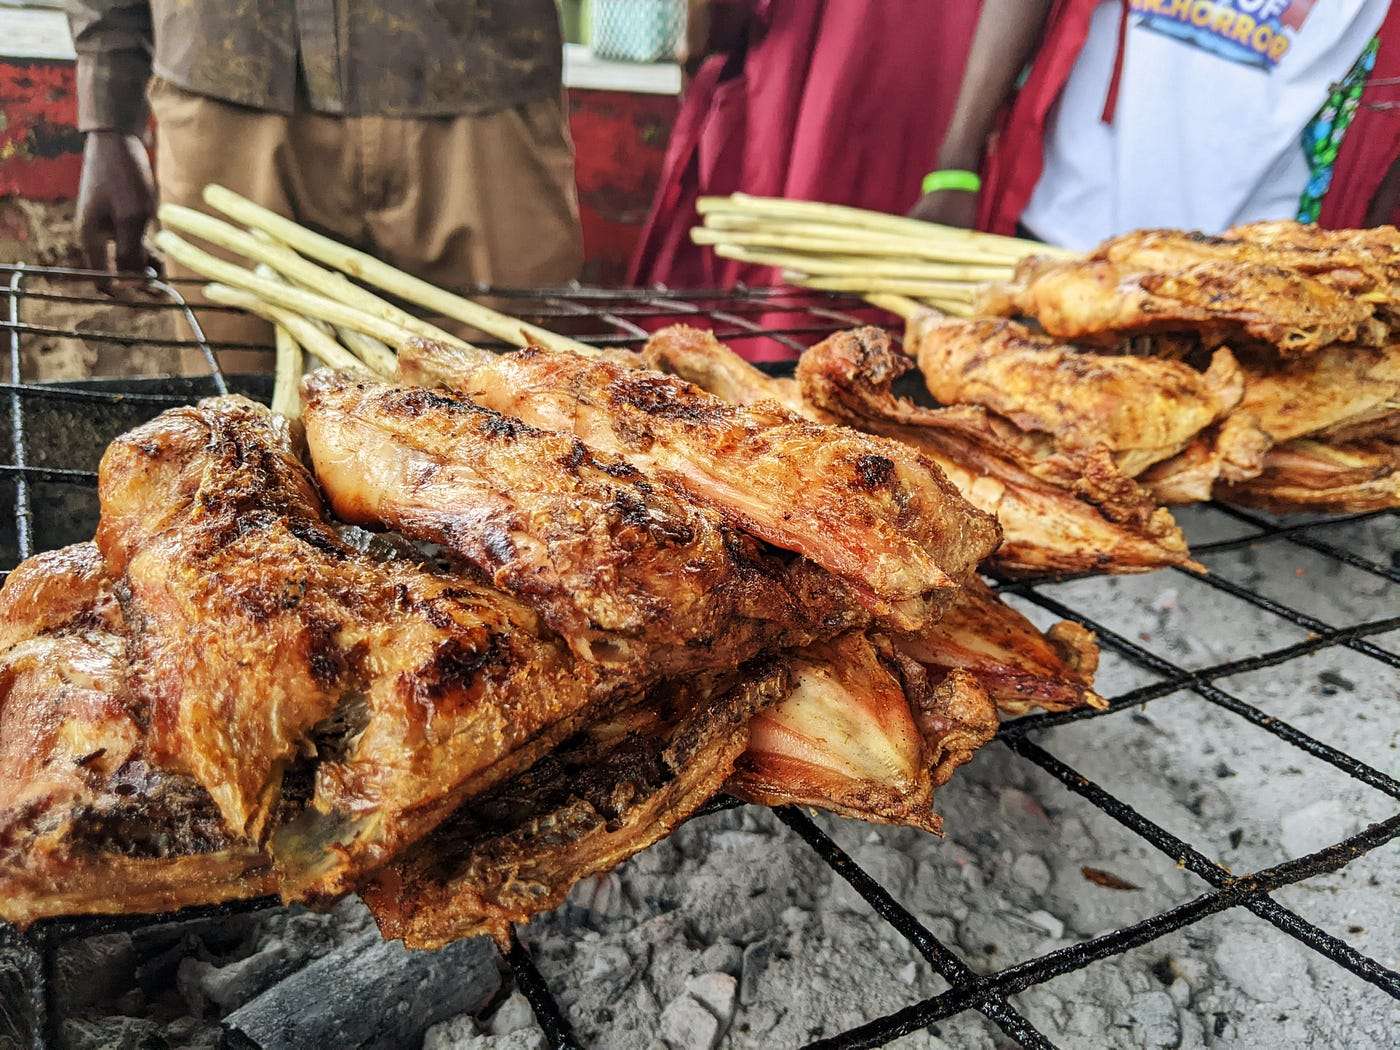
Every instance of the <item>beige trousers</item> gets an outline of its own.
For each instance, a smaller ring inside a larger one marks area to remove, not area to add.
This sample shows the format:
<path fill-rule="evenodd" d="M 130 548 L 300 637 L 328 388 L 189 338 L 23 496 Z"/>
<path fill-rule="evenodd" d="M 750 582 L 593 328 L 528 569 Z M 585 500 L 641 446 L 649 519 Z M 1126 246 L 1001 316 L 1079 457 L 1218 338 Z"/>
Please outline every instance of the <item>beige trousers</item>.
<path fill-rule="evenodd" d="M 195 95 L 157 78 L 149 91 L 157 126 L 157 182 L 161 200 L 207 210 L 200 197 L 205 185 L 214 181 L 435 284 L 460 290 L 478 282 L 517 287 L 558 284 L 577 278 L 583 260 L 572 150 L 562 98 L 546 98 L 487 115 L 435 118 L 337 117 L 305 112 L 286 117 Z M 205 310 L 198 313 L 211 339 L 271 344 L 271 328 L 254 317 Z M 225 351 L 220 362 L 229 371 L 267 370 L 271 359 L 266 353 Z M 205 371 L 200 357 L 191 355 L 190 368 Z M 190 276 L 181 267 L 172 267 L 171 276 Z"/>

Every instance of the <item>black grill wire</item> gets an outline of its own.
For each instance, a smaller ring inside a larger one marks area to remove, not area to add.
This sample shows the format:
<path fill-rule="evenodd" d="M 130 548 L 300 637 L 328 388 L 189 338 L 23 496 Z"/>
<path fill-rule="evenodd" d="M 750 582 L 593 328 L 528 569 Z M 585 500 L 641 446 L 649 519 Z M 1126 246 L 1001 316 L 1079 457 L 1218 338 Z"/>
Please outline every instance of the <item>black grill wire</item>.
<path fill-rule="evenodd" d="M 876 1047 L 967 1010 L 976 1010 L 1022 1047 L 1049 1048 L 1056 1045 L 1009 1002 L 1008 996 L 1140 946 L 1230 908 L 1246 909 L 1396 1000 L 1400 998 L 1400 974 L 1324 931 L 1274 899 L 1273 891 L 1332 871 L 1400 837 L 1400 812 L 1324 849 L 1250 874 L 1234 874 L 1035 743 L 1037 733 L 1063 723 L 1110 716 L 1185 690 L 1274 735 L 1281 748 L 1298 748 L 1400 803 L 1400 781 L 1220 688 L 1219 679 L 1271 667 L 1329 648 L 1343 647 L 1400 670 L 1400 656 L 1368 639 L 1400 629 L 1400 616 L 1342 626 L 1329 624 L 1208 571 L 1171 569 L 1307 631 L 1306 640 L 1249 657 L 1191 670 L 1165 659 L 1040 590 L 1069 576 L 994 581 L 996 588 L 1095 631 L 1100 645 L 1159 679 L 1111 698 L 1107 709 L 1028 715 L 1004 722 L 997 741 L 1203 880 L 1209 888 L 1194 899 L 1119 929 L 989 973 L 977 973 L 860 867 L 804 811 L 778 807 L 775 816 L 836 872 L 948 982 L 948 990 L 809 1045 L 808 1050 Z M 118 404 L 150 403 L 150 412 L 191 401 L 188 380 L 175 393 L 143 385 L 128 391 L 25 382 L 26 349 L 33 338 L 66 336 L 97 344 L 198 348 L 208 366 L 193 396 L 224 394 L 229 388 L 214 351 L 248 346 L 205 340 L 198 318 L 221 307 L 188 305 L 180 291 L 191 282 L 126 275 L 114 283 L 131 309 L 176 312 L 186 324 L 185 336 L 155 338 L 118 330 L 86 331 L 26 323 L 23 308 L 27 300 L 81 306 L 110 306 L 113 299 L 94 288 L 89 270 L 0 264 L 0 282 L 6 284 L 9 381 L 0 388 L 8 396 L 12 441 L 9 463 L 0 463 L 0 483 L 13 486 L 17 557 L 26 558 L 43 544 L 47 524 L 35 520 L 31 492 L 34 484 L 94 485 L 96 463 L 33 466 L 26 436 L 27 411 L 42 398 L 85 404 L 94 414 Z M 595 345 L 636 347 L 663 324 L 684 322 L 712 329 L 721 340 L 741 349 L 770 340 L 795 353 L 831 332 L 882 317 L 855 298 L 780 289 L 672 290 L 612 290 L 572 287 L 548 293 L 490 289 L 507 310 Z M 1391 583 L 1400 583 L 1400 554 L 1382 565 L 1317 536 L 1323 529 L 1385 517 L 1400 526 L 1400 513 L 1389 511 L 1278 522 L 1231 507 L 1213 505 L 1249 531 L 1245 536 L 1193 546 L 1196 556 L 1269 544 L 1292 544 Z M 65 940 L 138 927 L 151 917 L 48 920 L 23 933 L 0 927 L 0 941 L 28 960 L 34 1047 L 54 1046 L 56 1019 L 47 991 L 55 946 Z M 556 1050 L 583 1049 L 523 943 L 513 936 L 503 958 Z M 270 905 L 260 900 L 179 912 L 180 917 L 232 915 Z M 720 797 L 701 811 L 710 814 L 741 803 Z M 128 294 L 144 286 L 142 299 Z"/>

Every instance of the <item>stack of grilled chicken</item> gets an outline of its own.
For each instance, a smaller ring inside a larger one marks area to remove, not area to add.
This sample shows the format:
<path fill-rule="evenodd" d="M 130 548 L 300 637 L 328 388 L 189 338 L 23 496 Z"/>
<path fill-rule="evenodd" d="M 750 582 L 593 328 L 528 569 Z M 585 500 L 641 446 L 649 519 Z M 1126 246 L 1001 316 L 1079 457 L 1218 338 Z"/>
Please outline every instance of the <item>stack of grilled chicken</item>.
<path fill-rule="evenodd" d="M 560 903 L 572 884 L 654 843 L 720 791 L 767 803 L 799 802 L 862 818 L 938 830 L 932 791 L 996 731 L 997 714 L 1103 704 L 1091 687 L 1098 654 L 1087 631 L 1067 623 L 1042 635 L 974 575 L 1001 540 L 997 522 L 962 498 L 937 465 L 968 429 L 995 427 L 983 414 L 927 428 L 919 417 L 853 430 L 830 421 L 884 410 L 881 387 L 846 387 L 844 368 L 890 352 L 874 330 L 839 336 L 804 360 L 803 398 L 758 374 L 706 335 L 679 328 L 658 335 L 644 354 L 589 356 L 535 347 L 504 355 L 420 341 L 401 347 L 395 381 L 356 371 L 318 371 L 305 378 L 299 423 L 235 396 L 170 410 L 111 443 L 99 467 L 100 524 L 93 542 L 32 557 L 7 577 L 0 605 L 0 917 L 22 924 L 57 914 L 154 911 L 266 894 L 315 903 L 361 891 L 387 935 L 420 947 L 491 932 Z M 696 372 L 708 390 L 658 370 Z"/>
<path fill-rule="evenodd" d="M 1287 221 L 1235 227 L 1220 238 L 1171 230 L 1139 231 L 1108 241 L 1082 260 L 1027 258 L 1011 283 L 986 290 L 974 319 L 954 322 L 932 314 L 912 320 L 909 340 L 933 396 L 943 403 L 982 406 L 1026 440 L 1079 454 L 1102 452 L 1152 497 L 1168 504 L 1219 498 L 1276 510 L 1359 511 L 1400 506 L 1400 299 L 1400 232 L 1393 227 L 1331 232 Z"/>

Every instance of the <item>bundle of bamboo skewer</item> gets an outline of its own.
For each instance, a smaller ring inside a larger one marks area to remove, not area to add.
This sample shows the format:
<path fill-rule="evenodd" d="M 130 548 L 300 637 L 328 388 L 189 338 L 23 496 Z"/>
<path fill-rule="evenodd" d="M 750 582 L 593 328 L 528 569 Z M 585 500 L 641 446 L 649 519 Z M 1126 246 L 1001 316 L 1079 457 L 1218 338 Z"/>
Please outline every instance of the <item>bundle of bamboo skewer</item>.
<path fill-rule="evenodd" d="M 958 316 L 969 316 L 978 286 L 988 282 L 1009 280 L 1017 262 L 1031 254 L 1070 256 L 1074 253 L 1031 241 L 961 229 L 845 206 L 735 194 L 727 197 L 702 197 L 697 206 L 705 224 L 690 231 L 694 243 L 709 246 L 723 258 L 781 269 L 784 281 L 815 290 L 857 293 L 877 305 L 907 316 L 925 304 Z"/>
<path fill-rule="evenodd" d="M 300 412 L 298 387 L 305 353 L 330 367 L 368 370 L 387 377 L 395 372 L 395 351 L 409 338 L 424 337 L 463 346 L 460 338 L 400 308 L 371 288 L 521 347 L 531 342 L 587 355 L 596 352 L 586 344 L 511 317 L 427 283 L 364 253 L 310 230 L 223 187 L 210 184 L 203 193 L 204 202 L 233 221 L 227 221 L 187 207 L 164 204 L 157 213 L 162 226 L 154 242 L 165 255 L 213 282 L 203 289 L 210 302 L 240 307 L 274 323 L 276 356 L 273 409 L 292 417 Z M 247 259 L 247 267 L 220 258 L 184 239 L 176 230 Z"/>

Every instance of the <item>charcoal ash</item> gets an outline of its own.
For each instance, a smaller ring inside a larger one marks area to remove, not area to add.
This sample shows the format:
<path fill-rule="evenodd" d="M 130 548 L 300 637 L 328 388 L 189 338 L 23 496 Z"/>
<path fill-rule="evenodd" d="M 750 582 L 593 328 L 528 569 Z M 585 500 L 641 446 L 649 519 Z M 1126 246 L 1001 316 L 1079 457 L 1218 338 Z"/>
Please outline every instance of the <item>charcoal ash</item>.
<path fill-rule="evenodd" d="M 502 976 L 498 952 L 484 939 L 459 942 L 439 952 L 409 953 L 399 943 L 384 943 L 363 904 L 351 897 L 323 915 L 300 908 L 274 908 L 248 914 L 165 923 L 58 944 L 53 955 L 52 1000 L 59 1012 L 56 1027 L 64 1050 L 215 1050 L 253 1046 L 274 1050 L 318 1046 L 364 1050 L 418 1046 L 430 1027 L 456 1015 L 480 1013 L 501 996 Z"/>

